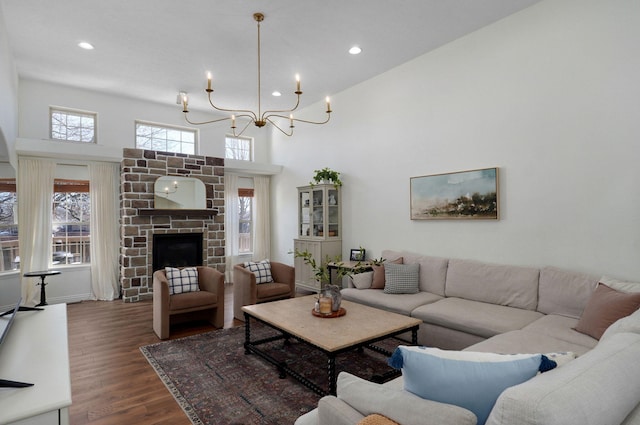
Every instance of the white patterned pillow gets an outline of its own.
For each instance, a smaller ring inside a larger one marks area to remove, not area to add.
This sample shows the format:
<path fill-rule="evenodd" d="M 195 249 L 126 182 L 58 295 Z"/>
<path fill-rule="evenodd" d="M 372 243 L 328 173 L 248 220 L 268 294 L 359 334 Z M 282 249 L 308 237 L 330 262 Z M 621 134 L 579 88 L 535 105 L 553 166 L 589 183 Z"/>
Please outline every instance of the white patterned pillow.
<path fill-rule="evenodd" d="M 384 293 L 393 294 L 413 294 L 419 292 L 419 264 L 401 264 L 385 263 L 384 269 L 385 271 L 385 280 Z"/>
<path fill-rule="evenodd" d="M 355 288 L 360 289 L 367 289 L 371 287 L 372 283 L 373 275 L 373 271 L 369 271 L 367 272 L 357 273 L 351 276 L 351 279 Z"/>
<path fill-rule="evenodd" d="M 244 267 L 254 273 L 256 277 L 256 284 L 268 283 L 273 282 L 271 271 L 270 262 L 269 260 L 263 260 L 259 262 L 244 262 Z"/>
<path fill-rule="evenodd" d="M 169 284 L 169 291 L 171 295 L 183 293 L 199 291 L 197 267 L 186 267 L 181 269 L 170 267 L 165 267 L 165 271 Z"/>

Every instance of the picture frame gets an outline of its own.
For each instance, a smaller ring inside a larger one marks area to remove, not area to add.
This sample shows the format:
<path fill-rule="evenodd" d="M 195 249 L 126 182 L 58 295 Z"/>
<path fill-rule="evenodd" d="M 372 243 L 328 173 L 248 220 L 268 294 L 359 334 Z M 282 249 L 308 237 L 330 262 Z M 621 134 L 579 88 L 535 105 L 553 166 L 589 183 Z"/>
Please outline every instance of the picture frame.
<path fill-rule="evenodd" d="M 410 212 L 412 220 L 475 219 L 499 220 L 499 168 L 489 168 L 415 177 L 410 177 Z"/>
<path fill-rule="evenodd" d="M 366 250 L 363 248 L 359 248 L 357 249 L 351 249 L 350 252 L 350 261 L 363 261 L 365 260 L 365 256 Z"/>

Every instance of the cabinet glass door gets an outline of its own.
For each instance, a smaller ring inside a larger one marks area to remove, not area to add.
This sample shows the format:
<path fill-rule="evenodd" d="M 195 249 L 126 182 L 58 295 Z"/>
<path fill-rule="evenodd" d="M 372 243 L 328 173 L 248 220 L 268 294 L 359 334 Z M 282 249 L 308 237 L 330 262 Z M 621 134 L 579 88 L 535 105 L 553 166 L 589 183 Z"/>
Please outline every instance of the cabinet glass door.
<path fill-rule="evenodd" d="M 310 236 L 311 230 L 311 219 L 310 192 L 299 192 L 299 208 L 300 214 L 299 221 L 300 225 L 299 232 L 299 236 Z"/>
<path fill-rule="evenodd" d="M 323 190 L 312 190 L 313 198 L 313 210 L 312 214 L 313 232 L 313 236 L 320 236 L 320 237 L 324 235 L 324 208 L 324 196 Z"/>
<path fill-rule="evenodd" d="M 328 237 L 339 237 L 339 227 L 340 217 L 339 210 L 340 206 L 338 204 L 339 200 L 338 191 L 334 189 L 327 190 L 328 196 L 327 195 L 328 209 Z"/>

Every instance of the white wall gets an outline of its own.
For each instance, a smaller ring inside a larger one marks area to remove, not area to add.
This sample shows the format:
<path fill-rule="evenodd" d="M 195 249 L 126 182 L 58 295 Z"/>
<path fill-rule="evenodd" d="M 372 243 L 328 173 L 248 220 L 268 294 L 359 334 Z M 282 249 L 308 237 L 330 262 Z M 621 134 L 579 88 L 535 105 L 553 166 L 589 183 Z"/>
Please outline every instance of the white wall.
<path fill-rule="evenodd" d="M 15 164 L 15 157 L 9 158 L 9 152 L 10 152 L 17 134 L 17 124 L 18 120 L 17 115 L 18 80 L 5 26 L 0 24 L 0 159 L 8 160 L 9 159 Z M 0 23 L 4 23 L 4 18 L 1 3 L 0 6 Z"/>
<path fill-rule="evenodd" d="M 96 150 L 110 156 L 114 151 L 121 158 L 122 148 L 135 148 L 135 121 L 138 120 L 185 127 L 192 127 L 185 123 L 181 106 L 171 102 L 166 105 L 119 97 L 103 93 L 84 90 L 32 80 L 20 79 L 19 102 L 19 135 L 21 139 L 20 148 L 39 152 L 50 144 L 48 115 L 50 106 L 58 106 L 95 112 L 98 114 L 97 146 L 71 143 L 66 145 L 73 151 L 91 154 Z M 198 154 L 217 157 L 224 157 L 224 138 L 229 129 L 226 123 L 199 126 L 199 145 Z M 255 159 L 260 162 L 269 162 L 268 134 L 257 129 L 249 129 L 247 136 L 255 138 Z M 52 147 L 49 151 L 53 152 L 58 148 Z"/>
<path fill-rule="evenodd" d="M 297 128 L 297 137 L 289 139 L 274 134 L 272 160 L 284 166 L 284 172 L 274 178 L 273 259 L 293 263 L 289 252 L 296 234 L 296 186 L 306 185 L 315 169 L 327 166 L 343 172 L 343 254 L 362 245 L 370 256 L 378 257 L 383 249 L 404 249 L 430 255 L 534 266 L 551 265 L 598 274 L 640 280 L 640 166 L 640 98 L 638 42 L 640 38 L 640 2 L 628 0 L 547 0 L 332 97 L 333 117 L 330 124 L 317 128 Z M 496 166 L 501 170 L 501 219 L 497 221 L 411 221 L 409 217 L 409 177 Z M 375 45 L 362 54 L 375 54 Z"/>

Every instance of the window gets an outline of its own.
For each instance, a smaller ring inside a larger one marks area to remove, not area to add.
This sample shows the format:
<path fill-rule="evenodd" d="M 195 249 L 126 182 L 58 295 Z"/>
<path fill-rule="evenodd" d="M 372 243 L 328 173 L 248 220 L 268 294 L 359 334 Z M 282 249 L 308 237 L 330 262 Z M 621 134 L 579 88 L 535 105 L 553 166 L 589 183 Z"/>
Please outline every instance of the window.
<path fill-rule="evenodd" d="M 97 117 L 97 113 L 52 107 L 50 109 L 50 138 L 58 140 L 72 141 L 92 143 L 96 143 L 96 136 L 95 132 Z"/>
<path fill-rule="evenodd" d="M 238 137 L 227 135 L 225 138 L 225 158 L 230 159 L 253 161 L 252 143 L 253 139 L 245 137 Z"/>
<path fill-rule="evenodd" d="M 136 148 L 158 151 L 188 154 L 196 154 L 196 134 L 197 130 L 140 122 L 136 122 Z"/>
<path fill-rule="evenodd" d="M 54 184 L 53 207 L 53 227 L 52 231 L 53 237 L 52 264 L 81 264 L 90 262 L 90 207 L 89 182 L 82 180 L 66 180 L 56 179 Z"/>
<path fill-rule="evenodd" d="M 14 270 L 19 267 L 19 253 L 18 230 L 17 217 L 16 213 L 17 209 L 16 184 L 15 179 L 0 179 L 0 248 L 1 252 L 0 267 L 0 272 L 5 271 Z"/>
<path fill-rule="evenodd" d="M 238 188 L 239 216 L 239 235 L 238 250 L 239 254 L 251 253 L 253 249 L 252 245 L 253 241 L 253 203 L 254 189 Z"/>

